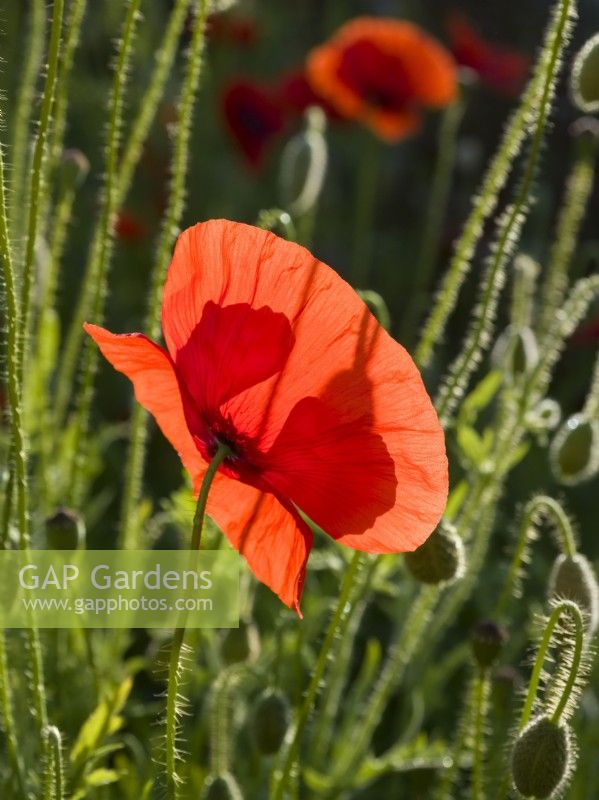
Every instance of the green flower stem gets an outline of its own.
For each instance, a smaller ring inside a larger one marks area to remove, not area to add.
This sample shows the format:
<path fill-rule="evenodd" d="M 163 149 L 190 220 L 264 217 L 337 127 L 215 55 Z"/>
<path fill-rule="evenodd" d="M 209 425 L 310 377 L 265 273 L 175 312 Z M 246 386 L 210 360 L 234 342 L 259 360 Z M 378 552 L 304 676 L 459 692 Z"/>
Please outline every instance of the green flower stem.
<path fill-rule="evenodd" d="M 33 0 L 29 5 L 29 33 L 26 52 L 15 111 L 12 135 L 11 160 L 11 205 L 10 224 L 12 235 L 15 241 L 20 241 L 22 232 L 22 210 L 25 203 L 24 190 L 25 178 L 29 153 L 31 112 L 35 104 L 36 86 L 43 58 L 46 17 L 46 3 L 42 0 Z"/>
<path fill-rule="evenodd" d="M 177 769 L 178 758 L 177 751 L 178 707 L 179 706 L 182 671 L 181 655 L 185 633 L 184 617 L 180 626 L 175 630 L 170 654 L 168 680 L 166 712 L 165 757 L 165 775 L 168 800 L 178 800 L 180 779 Z M 201 540 L 209 491 L 219 467 L 230 453 L 230 449 L 225 444 L 220 444 L 209 465 L 201 485 L 194 517 L 190 550 L 195 552 L 200 549 Z"/>
<path fill-rule="evenodd" d="M 162 41 L 156 53 L 155 65 L 147 88 L 141 100 L 138 113 L 132 125 L 116 175 L 116 189 L 115 212 L 121 207 L 130 188 L 134 172 L 141 156 L 142 149 L 173 66 L 182 29 L 191 0 L 177 0 L 172 12 Z M 93 235 L 79 295 L 62 354 L 57 380 L 55 411 L 57 422 L 56 428 L 60 429 L 64 423 L 77 367 L 77 362 L 83 336 L 82 326 L 91 307 L 100 245 L 100 228 L 96 227 Z"/>
<path fill-rule="evenodd" d="M 485 744 L 486 733 L 485 728 L 488 712 L 490 688 L 489 670 L 479 668 L 475 680 L 473 719 L 473 742 L 472 791 L 471 796 L 473 800 L 485 800 L 487 795 L 485 785 L 485 759 L 486 755 Z"/>
<path fill-rule="evenodd" d="M 537 115 L 539 108 L 543 108 L 543 116 L 547 115 L 547 85 L 546 76 L 555 71 L 563 43 L 564 34 L 572 3 L 566 1 L 556 8 L 561 12 L 550 26 L 532 78 L 518 107 L 509 121 L 498 149 L 489 167 L 458 242 L 434 306 L 426 323 L 415 353 L 415 361 L 421 367 L 429 366 L 435 345 L 441 340 L 447 320 L 455 306 L 460 289 L 471 267 L 473 256 L 483 234 L 485 221 L 491 216 L 498 203 L 500 193 L 508 178 L 513 164 L 529 132 L 530 123 Z"/>
<path fill-rule="evenodd" d="M 333 644 L 348 621 L 352 606 L 350 600 L 358 573 L 363 569 L 365 562 L 365 555 L 356 551 L 345 574 L 337 604 L 326 634 L 303 702 L 294 724 L 290 729 L 282 749 L 280 760 L 273 773 L 271 785 L 270 800 L 283 800 L 289 790 L 294 771 L 302 736 L 317 697 Z"/>
<path fill-rule="evenodd" d="M 47 742 L 43 800 L 64 800 L 65 795 L 64 790 L 64 772 L 62 754 L 62 744 L 60 732 L 55 726 L 48 726 L 45 730 L 45 738 Z"/>
<path fill-rule="evenodd" d="M 352 259 L 352 280 L 354 287 L 362 289 L 368 288 L 371 274 L 371 268 L 373 233 L 375 218 L 378 178 L 380 170 L 380 144 L 376 137 L 369 130 L 364 130 L 363 134 L 362 149 L 356 178 L 355 201 L 354 235 Z"/>
<path fill-rule="evenodd" d="M 583 414 L 589 419 L 595 419 L 599 417 L 599 354 L 598 354 L 595 361 L 594 369 L 591 384 L 588 392 L 583 410 Z"/>
<path fill-rule="evenodd" d="M 103 189 L 101 213 L 98 223 L 98 236 L 97 259 L 93 271 L 93 298 L 91 311 L 94 322 L 101 323 L 106 287 L 106 276 L 112 252 L 113 232 L 113 218 L 116 207 L 116 184 L 118 149 L 122 119 L 125 85 L 141 0 L 129 0 L 113 81 L 106 150 L 106 175 Z M 93 395 L 93 386 L 98 354 L 89 339 L 85 343 L 81 385 L 78 394 L 74 420 L 73 443 L 71 458 L 69 502 L 76 508 L 80 503 L 82 490 L 84 454 L 84 443 Z"/>
<path fill-rule="evenodd" d="M 518 727 L 518 730 L 522 730 L 530 720 L 542 675 L 544 665 L 556 626 L 564 613 L 570 615 L 576 625 L 576 638 L 574 655 L 567 682 L 564 688 L 559 702 L 552 716 L 552 721 L 557 723 L 566 706 L 572 690 L 575 684 L 582 655 L 584 639 L 584 623 L 578 606 L 570 601 L 563 601 L 555 606 L 546 625 L 537 653 Z"/>
<path fill-rule="evenodd" d="M 189 144 L 193 115 L 194 103 L 199 89 L 207 17 L 210 4 L 207 0 L 200 1 L 178 108 L 178 121 L 173 150 L 169 198 L 150 280 L 149 302 L 144 330 L 153 340 L 160 336 L 160 315 L 162 287 L 172 248 L 184 210 L 186 177 L 188 170 Z M 140 498 L 146 447 L 148 413 L 142 406 L 136 403 L 133 410 L 130 439 L 121 512 L 121 535 L 125 548 L 136 547 L 137 541 L 134 519 Z"/>
<path fill-rule="evenodd" d="M 504 271 L 509 254 L 520 237 L 539 160 L 546 126 L 552 103 L 561 54 L 568 36 L 570 18 L 574 0 L 563 0 L 558 6 L 557 25 L 550 41 L 549 59 L 546 65 L 543 60 L 543 87 L 536 114 L 533 136 L 524 174 L 515 200 L 503 216 L 499 224 L 499 238 L 494 248 L 485 278 L 480 304 L 476 310 L 472 327 L 464 347 L 452 365 L 438 395 L 436 406 L 441 423 L 446 427 L 450 424 L 453 412 L 467 384 L 469 378 L 480 360 L 480 356 L 489 340 L 502 282 L 501 276 Z"/>
<path fill-rule="evenodd" d="M 521 519 L 516 546 L 504 585 L 496 606 L 493 618 L 498 619 L 503 619 L 510 601 L 512 597 L 517 596 L 517 586 L 528 543 L 541 515 L 552 518 L 555 524 L 562 552 L 569 557 L 576 555 L 576 545 L 571 522 L 561 505 L 555 500 L 548 496 L 540 495 L 531 499 L 525 507 Z"/>
<path fill-rule="evenodd" d="M 449 105 L 444 112 L 439 129 L 437 148 L 437 156 L 428 203 L 427 213 L 409 306 L 406 310 L 400 339 L 408 348 L 416 339 L 416 331 L 428 302 L 431 283 L 434 277 L 434 272 L 438 260 L 444 221 L 446 216 L 456 151 L 457 136 L 465 111 L 465 101 L 461 98 Z"/>
<path fill-rule="evenodd" d="M 14 717 L 12 696 L 7 658 L 5 632 L 0 629 L 0 704 L 3 728 L 10 765 L 18 787 L 20 800 L 27 800 L 27 791 L 21 754 L 21 750 L 18 742 Z"/>
<path fill-rule="evenodd" d="M 31 298 L 31 290 L 34 268 L 35 248 L 39 222 L 41 191 L 43 186 L 47 145 L 56 82 L 61 41 L 61 35 L 64 0 L 54 0 L 46 79 L 39 122 L 32 160 L 26 245 L 22 274 L 21 301 L 19 324 L 19 332 L 21 339 L 21 347 L 19 351 L 19 371 L 22 373 L 26 356 L 27 339 Z"/>
<path fill-rule="evenodd" d="M 513 285 L 510 312 L 510 323 L 518 330 L 531 326 L 534 307 L 536 284 L 539 269 L 539 265 L 527 256 L 521 255 L 514 263 Z"/>
<path fill-rule="evenodd" d="M 537 333 L 541 347 L 554 324 L 555 316 L 563 302 L 568 286 L 568 273 L 576 247 L 590 196 L 593 188 L 595 169 L 595 155 L 594 148 L 582 147 L 579 151 L 567 183 L 565 198 L 558 220 L 555 239 L 551 252 L 540 300 L 540 314 Z"/>

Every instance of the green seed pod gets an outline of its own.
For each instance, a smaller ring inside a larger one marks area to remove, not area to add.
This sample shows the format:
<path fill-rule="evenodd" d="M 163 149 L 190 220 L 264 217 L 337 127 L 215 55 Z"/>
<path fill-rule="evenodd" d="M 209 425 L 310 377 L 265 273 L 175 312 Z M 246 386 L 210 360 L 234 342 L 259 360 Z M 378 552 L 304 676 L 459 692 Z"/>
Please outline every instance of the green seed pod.
<path fill-rule="evenodd" d="M 550 447 L 550 461 L 553 472 L 557 480 L 566 485 L 574 485 L 589 479 L 595 475 L 599 469 L 599 420 L 592 420 L 583 414 L 577 414 L 570 417 L 557 432 Z"/>
<path fill-rule="evenodd" d="M 571 75 L 571 94 L 573 103 L 582 111 L 586 113 L 596 113 L 599 109 L 599 34 L 595 34 L 580 50 L 574 60 Z"/>
<path fill-rule="evenodd" d="M 224 663 L 228 665 L 241 662 L 254 660 L 259 650 L 259 638 L 257 628 L 252 624 L 241 620 L 238 628 L 232 628 L 227 631 L 221 645 L 221 653 Z"/>
<path fill-rule="evenodd" d="M 415 551 L 404 554 L 406 566 L 412 575 L 418 580 L 426 584 L 442 584 L 451 582 L 459 578 L 463 572 L 465 559 L 463 544 L 454 526 L 443 520 L 429 538 Z"/>
<path fill-rule="evenodd" d="M 515 786 L 522 795 L 540 800 L 556 797 L 564 789 L 570 774 L 573 757 L 570 728 L 564 723 L 555 723 L 547 716 L 539 716 L 530 722 L 519 734 L 515 744 L 512 756 L 512 775 Z"/>
<path fill-rule="evenodd" d="M 220 775 L 214 775 L 210 776 L 206 779 L 202 793 L 202 800 L 243 800 L 243 795 L 234 777 L 231 773 L 227 772 Z"/>
<path fill-rule="evenodd" d="M 257 699 L 253 711 L 251 727 L 254 741 L 259 752 L 268 755 L 278 752 L 282 744 L 289 725 L 289 704 L 287 698 L 279 691 L 267 688 Z"/>
<path fill-rule="evenodd" d="M 77 549 L 84 544 L 85 538 L 85 526 L 82 518 L 74 511 L 65 507 L 61 507 L 50 517 L 45 522 L 45 529 L 46 543 L 49 549 L 60 550 L 73 550 Z"/>
<path fill-rule="evenodd" d="M 496 367 L 505 371 L 508 376 L 512 379 L 528 373 L 535 367 L 538 362 L 539 356 L 538 347 L 535 334 L 530 327 L 526 326 L 516 329 L 512 326 L 508 326 L 498 338 L 491 355 L 492 362 Z"/>
<path fill-rule="evenodd" d="M 472 647 L 474 656 L 478 664 L 482 668 L 488 668 L 497 660 L 504 645 L 507 640 L 507 633 L 504 628 L 491 621 L 483 621 L 477 625 L 474 629 L 472 637 Z"/>
<path fill-rule="evenodd" d="M 567 599 L 576 603 L 586 614 L 588 618 L 588 628 L 591 633 L 596 630 L 599 619 L 599 589 L 594 571 L 591 565 L 583 555 L 579 554 L 572 556 L 560 554 L 555 561 L 550 575 L 548 593 L 549 597 Z"/>

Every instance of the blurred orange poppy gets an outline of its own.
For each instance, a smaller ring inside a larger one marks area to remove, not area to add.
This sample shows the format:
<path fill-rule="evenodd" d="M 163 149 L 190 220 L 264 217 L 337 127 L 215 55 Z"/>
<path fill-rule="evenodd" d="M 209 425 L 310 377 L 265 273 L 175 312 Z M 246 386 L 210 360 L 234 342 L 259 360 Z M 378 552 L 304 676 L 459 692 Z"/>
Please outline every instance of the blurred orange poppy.
<path fill-rule="evenodd" d="M 409 355 L 379 324 L 353 289 L 330 268 L 314 258 L 308 251 L 269 232 L 243 224 L 221 220 L 195 225 L 180 236 L 165 284 L 161 314 L 167 351 L 141 334 L 117 335 L 95 325 L 84 325 L 110 363 L 133 381 L 137 400 L 151 413 L 189 471 L 196 493 L 219 443 L 226 443 L 232 452 L 220 466 L 209 495 L 208 512 L 247 561 L 255 575 L 298 612 L 313 535 L 300 510 L 337 541 L 357 550 L 380 554 L 413 550 L 429 537 L 443 512 L 447 494 L 447 465 L 444 435 L 418 371 Z"/>
<path fill-rule="evenodd" d="M 443 107 L 455 98 L 457 90 L 456 66 L 450 53 L 439 43 L 413 24 L 392 19 L 364 17 L 355 19 L 342 26 L 334 37 L 310 53 L 307 63 L 307 76 L 315 91 L 323 97 L 345 117 L 361 121 L 382 139 L 392 142 L 408 136 L 420 127 L 423 109 Z"/>

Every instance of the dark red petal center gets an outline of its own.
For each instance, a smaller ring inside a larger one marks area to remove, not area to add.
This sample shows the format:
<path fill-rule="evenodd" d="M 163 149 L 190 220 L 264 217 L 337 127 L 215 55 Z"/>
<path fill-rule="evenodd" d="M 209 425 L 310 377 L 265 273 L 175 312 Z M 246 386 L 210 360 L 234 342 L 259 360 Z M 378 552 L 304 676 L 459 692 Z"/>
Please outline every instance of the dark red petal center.
<path fill-rule="evenodd" d="M 370 39 L 358 39 L 343 50 L 338 68 L 338 78 L 349 88 L 365 99 L 368 103 L 386 111 L 398 111 L 406 108 L 414 96 L 413 84 L 400 56 L 384 52 Z"/>

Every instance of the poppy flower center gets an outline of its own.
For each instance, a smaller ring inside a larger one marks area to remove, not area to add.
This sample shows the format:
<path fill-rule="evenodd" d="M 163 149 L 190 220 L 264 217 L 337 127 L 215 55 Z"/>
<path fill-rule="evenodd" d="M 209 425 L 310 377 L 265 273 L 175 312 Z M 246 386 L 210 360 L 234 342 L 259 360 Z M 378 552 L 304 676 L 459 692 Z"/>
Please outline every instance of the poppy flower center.
<path fill-rule="evenodd" d="M 400 58 L 396 55 L 385 52 L 370 40 L 362 39 L 354 42 L 343 51 L 338 68 L 338 78 L 350 89 L 362 97 L 368 104 L 385 111 L 398 111 L 404 109 L 409 103 L 413 96 L 412 82 Z"/>

